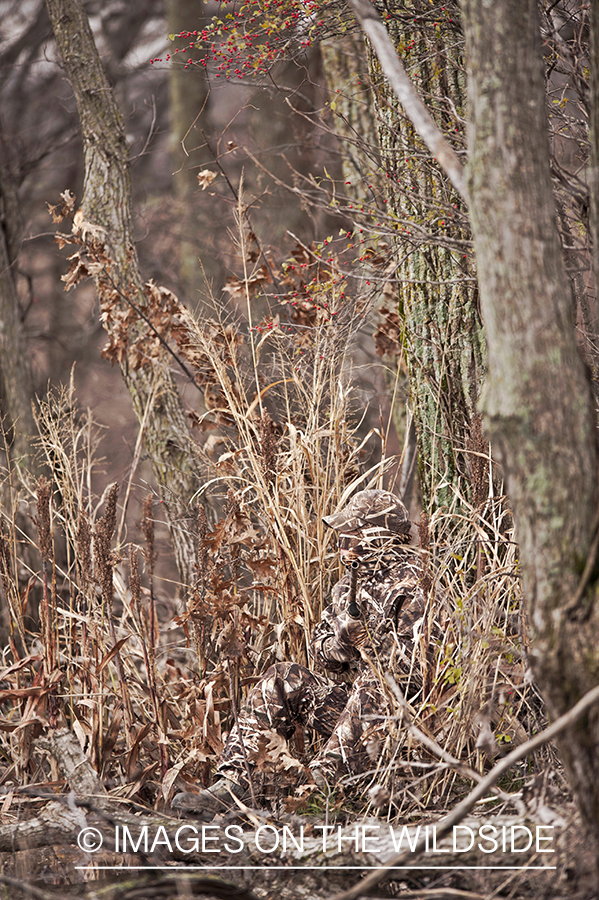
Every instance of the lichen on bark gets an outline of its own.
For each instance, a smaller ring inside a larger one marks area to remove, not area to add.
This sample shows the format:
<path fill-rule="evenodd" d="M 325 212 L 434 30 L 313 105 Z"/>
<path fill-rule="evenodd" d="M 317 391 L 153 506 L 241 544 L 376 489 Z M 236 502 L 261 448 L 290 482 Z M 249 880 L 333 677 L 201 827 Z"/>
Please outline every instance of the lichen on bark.
<path fill-rule="evenodd" d="M 496 0 L 491 4 L 477 0 L 462 0 L 467 42 L 469 105 L 469 146 L 468 189 L 488 347 L 488 377 L 483 399 L 487 429 L 502 466 L 518 535 L 525 604 L 531 634 L 530 661 L 553 718 L 570 709 L 598 680 L 599 613 L 595 575 L 598 543 L 598 468 L 595 407 L 589 376 L 579 352 L 572 316 L 571 292 L 560 244 L 551 176 L 539 18 L 536 0 Z M 599 714 L 595 707 L 586 718 L 560 735 L 559 746 L 590 842 L 599 861 Z"/>
<path fill-rule="evenodd" d="M 464 205 L 398 105 L 373 53 L 369 54 L 382 162 L 387 178 L 389 207 L 396 220 L 395 249 L 397 260 L 398 307 L 403 327 L 403 340 L 409 375 L 411 402 L 417 433 L 420 481 L 424 505 L 428 510 L 451 505 L 457 495 L 468 498 L 470 494 L 466 450 L 485 370 L 485 344 L 478 308 L 475 269 Z M 387 4 L 382 12 L 390 35 L 410 75 L 439 127 L 450 137 L 455 150 L 464 153 L 465 83 L 458 7 L 448 4 L 437 23 L 428 4 L 412 0 L 406 3 Z"/>

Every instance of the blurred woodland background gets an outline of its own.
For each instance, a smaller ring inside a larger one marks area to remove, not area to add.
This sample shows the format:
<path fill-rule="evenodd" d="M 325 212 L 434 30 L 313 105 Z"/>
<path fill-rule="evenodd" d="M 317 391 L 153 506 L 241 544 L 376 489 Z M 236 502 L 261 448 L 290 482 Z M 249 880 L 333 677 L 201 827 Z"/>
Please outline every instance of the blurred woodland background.
<path fill-rule="evenodd" d="M 3 652 L 0 784 L 11 798 L 25 784 L 61 783 L 56 764 L 34 746 L 46 724 L 71 727 L 113 796 L 165 809 L 175 788 L 207 782 L 244 692 L 277 659 L 305 661 L 308 637 L 341 571 L 321 518 L 362 487 L 383 486 L 398 493 L 410 508 L 431 592 L 444 600 L 434 612 L 445 632 L 421 707 L 412 712 L 431 739 L 480 772 L 502 751 L 543 727 L 546 713 L 528 667 L 528 633 L 512 514 L 477 411 L 487 367 L 471 226 L 464 203 L 406 118 L 348 6 L 343 3 L 216 3 L 197 0 L 0 0 L 0 399 L 4 438 L 0 556 Z M 571 320 L 580 351 L 595 378 L 597 323 L 591 242 L 588 3 L 564 1 L 540 4 L 546 131 Z M 466 82 L 463 28 L 458 4 L 413 0 L 378 4 L 389 34 L 435 120 L 464 163 L 466 154 Z M 386 784 L 393 814 L 444 808 L 469 782 L 393 722 L 376 771 L 358 791 L 363 812 L 373 783 Z M 279 745 L 264 749 L 263 780 L 289 771 L 295 783 L 306 752 L 300 741 L 292 755 Z M 530 763 L 528 774 L 544 771 L 561 791 L 567 785 L 553 750 L 544 747 Z M 301 809 L 308 787 L 288 799 L 288 809 Z M 343 790 L 334 806 L 339 817 L 348 814 Z M 521 797 L 524 769 L 509 786 Z"/>

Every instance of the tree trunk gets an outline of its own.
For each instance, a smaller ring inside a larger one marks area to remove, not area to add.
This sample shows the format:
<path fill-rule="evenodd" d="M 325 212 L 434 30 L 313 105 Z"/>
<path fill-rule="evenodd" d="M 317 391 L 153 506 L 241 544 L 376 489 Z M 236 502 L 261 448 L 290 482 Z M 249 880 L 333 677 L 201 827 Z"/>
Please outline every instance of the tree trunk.
<path fill-rule="evenodd" d="M 117 275 L 123 313 L 130 310 L 126 297 L 143 306 L 142 282 L 131 236 L 131 195 L 126 142 L 120 113 L 105 74 L 81 0 L 47 0 L 47 6 L 65 72 L 71 83 L 78 107 L 85 157 L 85 176 L 81 211 L 84 221 L 106 229 L 108 249 Z M 151 461 L 166 514 L 181 581 L 189 585 L 193 579 L 194 541 L 189 526 L 189 500 L 198 486 L 198 475 L 193 463 L 192 445 L 185 413 L 166 358 L 155 360 L 152 368 L 133 368 L 126 357 L 121 364 L 122 374 L 129 390 L 137 417 L 141 423 L 149 405 L 152 412 L 146 417 L 145 446 Z M 131 327 L 139 335 L 145 327 L 141 319 Z"/>
<path fill-rule="evenodd" d="M 589 111 L 590 151 L 590 162 L 588 179 L 590 192 L 590 225 L 593 269 L 595 284 L 595 295 L 593 307 L 591 313 L 591 322 L 596 330 L 599 325 L 599 5 L 591 2 L 589 6 L 590 26 L 590 63 L 589 67 L 590 77 L 590 95 L 591 99 Z M 594 372 L 595 379 L 599 379 L 599 372 Z M 598 336 L 594 335 L 595 343 Z"/>
<path fill-rule="evenodd" d="M 476 403 L 485 371 L 485 344 L 477 307 L 477 290 L 464 204 L 405 117 L 373 53 L 371 66 L 380 143 L 389 189 L 389 205 L 395 219 L 399 309 L 410 382 L 411 403 L 417 435 L 420 480 L 425 510 L 452 504 L 456 489 L 465 497 L 470 496 L 466 450 Z M 407 70 L 439 127 L 452 136 L 454 149 L 463 152 L 463 120 L 465 105 L 465 86 L 457 7 L 450 2 L 442 13 L 417 0 L 387 4 L 384 21 Z"/>
<path fill-rule="evenodd" d="M 589 379 L 575 341 L 570 288 L 561 255 L 550 172 L 539 25 L 536 0 L 464 0 L 470 112 L 468 190 L 488 348 L 488 376 L 483 402 L 487 430 L 501 463 L 515 516 L 521 556 L 525 600 L 531 631 L 531 663 L 553 717 L 563 713 L 599 680 L 599 616 L 596 603 L 597 577 L 595 563 L 597 550 L 598 466 L 594 409 Z M 595 853 L 599 860 L 599 712 L 594 708 L 585 719 L 565 733 L 558 743 Z"/>
<path fill-rule="evenodd" d="M 370 207 L 374 196 L 385 192 L 385 180 L 381 162 L 369 69 L 364 37 L 360 31 L 326 40 L 320 46 L 321 55 L 329 106 L 334 117 L 332 121 L 338 145 L 345 195 L 351 199 L 352 206 L 358 210 Z M 390 441 L 387 452 L 398 452 L 404 438 L 408 452 L 404 454 L 404 462 L 413 457 L 409 450 L 416 447 L 413 427 L 406 414 L 407 377 L 401 363 L 401 354 L 390 353 L 383 363 L 373 363 L 377 350 L 372 340 L 370 322 L 360 334 L 360 348 L 367 351 L 369 369 L 373 371 L 373 386 L 380 386 L 377 391 L 380 406 L 370 403 L 371 415 L 364 420 L 365 428 L 377 427 L 382 413 L 383 421 L 391 420 L 395 434 L 390 430 Z M 400 479 L 399 491 L 403 501 L 410 507 L 413 479 Z M 366 283 L 369 279 L 368 270 L 363 270 L 355 287 L 356 293 L 371 293 Z M 394 467 L 388 471 L 386 485 L 396 485 L 398 473 Z M 381 291 L 376 303 L 379 308 L 387 301 L 386 295 Z"/>
<path fill-rule="evenodd" d="M 213 201 L 199 190 L 197 173 L 208 165 L 215 172 L 214 161 L 202 132 L 209 136 L 207 109 L 208 105 L 208 86 L 205 71 L 199 66 L 187 68 L 178 57 L 171 61 L 168 73 L 170 109 L 170 151 L 173 167 L 173 187 L 177 202 L 179 245 L 179 274 L 184 295 L 194 307 L 206 290 L 206 281 L 223 281 L 223 270 L 217 255 L 201 245 L 214 226 Z M 207 19 L 205 6 L 202 0 L 167 0 L 166 7 L 168 29 L 170 34 L 199 30 L 205 26 Z M 195 39 L 176 38 L 172 47 L 181 48 L 187 46 L 184 55 L 186 64 L 189 58 L 196 60 L 202 55 L 197 49 L 188 45 Z"/>
<path fill-rule="evenodd" d="M 372 192 L 368 185 L 374 176 L 373 169 L 380 170 L 380 162 L 376 126 L 364 40 L 361 33 L 349 34 L 325 41 L 321 45 L 321 55 L 326 83 L 330 96 L 330 107 L 335 116 L 334 124 L 339 141 L 342 172 L 347 188 L 346 192 L 357 204 L 362 205 L 372 200 Z"/>
<path fill-rule="evenodd" d="M 0 164 L 0 393 L 0 405 L 5 428 L 12 446 L 12 454 L 24 465 L 30 464 L 31 436 L 36 432 L 31 407 L 33 393 L 28 354 L 25 350 L 19 313 L 19 304 L 15 274 L 16 263 L 21 237 L 21 227 L 17 186 L 6 168 Z"/>

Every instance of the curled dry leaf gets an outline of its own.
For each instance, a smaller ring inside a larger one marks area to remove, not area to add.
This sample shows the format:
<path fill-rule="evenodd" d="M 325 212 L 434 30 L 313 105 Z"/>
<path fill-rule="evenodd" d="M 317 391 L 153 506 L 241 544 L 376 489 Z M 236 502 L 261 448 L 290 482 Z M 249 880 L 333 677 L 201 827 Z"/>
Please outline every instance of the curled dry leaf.
<path fill-rule="evenodd" d="M 217 178 L 217 173 L 213 172 L 208 169 L 202 169 L 197 175 L 198 183 L 202 190 L 204 190 L 211 185 L 213 181 Z"/>
<path fill-rule="evenodd" d="M 227 277 L 223 290 L 227 291 L 233 297 L 245 296 L 247 290 L 251 295 L 261 288 L 265 284 L 272 281 L 268 268 L 265 263 L 258 269 L 245 281 L 234 276 Z"/>
<path fill-rule="evenodd" d="M 226 624 L 217 641 L 217 645 L 221 658 L 232 659 L 240 658 L 244 654 L 246 645 L 240 630 L 231 622 Z"/>
<path fill-rule="evenodd" d="M 58 223 L 62 222 L 64 218 L 73 215 L 75 200 L 75 195 L 68 189 L 60 194 L 61 202 L 60 204 L 54 205 L 47 203 L 49 213 L 52 217 L 53 223 Z"/>
<path fill-rule="evenodd" d="M 107 233 L 107 229 L 104 227 L 85 220 L 83 212 L 80 208 L 74 215 L 72 229 L 73 233 L 81 237 L 84 241 L 89 237 L 102 241 Z"/>

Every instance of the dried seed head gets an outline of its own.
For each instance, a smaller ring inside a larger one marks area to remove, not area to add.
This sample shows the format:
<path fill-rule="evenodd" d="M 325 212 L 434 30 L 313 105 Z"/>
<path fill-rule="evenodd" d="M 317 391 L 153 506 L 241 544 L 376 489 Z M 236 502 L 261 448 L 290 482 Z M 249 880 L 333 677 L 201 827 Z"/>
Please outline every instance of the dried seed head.
<path fill-rule="evenodd" d="M 205 511 L 203 506 L 198 506 L 197 514 L 198 534 L 197 562 L 199 579 L 201 584 L 206 585 L 210 567 L 210 546 L 206 539 L 209 532 L 209 527 Z"/>
<path fill-rule="evenodd" d="M 422 552 L 423 571 L 420 580 L 421 586 L 425 594 L 428 595 L 432 585 L 430 574 L 430 562 L 429 558 L 430 550 L 430 523 L 429 518 L 424 509 L 421 513 L 418 525 L 419 541 L 419 547 Z"/>
<path fill-rule="evenodd" d="M 6 602 L 9 603 L 10 587 L 12 579 L 12 570 L 10 550 L 4 531 L 4 524 L 0 518 L 0 573 Z"/>
<path fill-rule="evenodd" d="M 269 485 L 275 481 L 275 476 L 277 456 L 277 438 L 274 425 L 268 412 L 264 412 L 260 420 L 259 427 L 260 443 L 261 467 L 264 474 Z"/>
<path fill-rule="evenodd" d="M 107 498 L 105 514 L 99 521 L 96 527 L 94 535 L 94 556 L 97 577 L 100 583 L 103 602 L 111 605 L 113 597 L 113 568 L 116 561 L 115 557 L 111 550 L 111 544 L 116 526 L 116 506 L 118 494 L 118 484 L 114 483 L 109 489 Z"/>
<path fill-rule="evenodd" d="M 104 522 L 105 533 L 108 541 L 111 541 L 116 528 L 116 510 L 119 487 L 117 483 L 115 483 L 109 487 L 106 503 L 105 514 L 102 521 Z"/>
<path fill-rule="evenodd" d="M 39 549 L 43 561 L 46 562 L 50 561 L 52 554 L 51 520 L 50 513 L 51 485 L 44 476 L 41 476 L 38 482 L 37 493 L 37 517 L 35 521 L 38 532 Z"/>
<path fill-rule="evenodd" d="M 129 562 L 130 570 L 129 585 L 133 604 L 138 610 L 141 610 L 141 585 L 139 575 L 139 560 L 137 550 L 130 544 L 129 551 Z"/>
<path fill-rule="evenodd" d="M 473 418 L 466 447 L 468 452 L 467 456 L 469 476 L 472 494 L 472 503 L 475 508 L 482 506 L 488 498 L 489 493 L 488 486 L 489 445 L 484 435 L 482 427 L 482 417 L 477 413 Z"/>
<path fill-rule="evenodd" d="M 141 526 L 145 541 L 144 556 L 148 573 L 152 577 L 154 567 L 157 557 L 155 550 L 155 534 L 153 512 L 153 497 L 150 495 L 143 500 L 143 512 Z"/>

